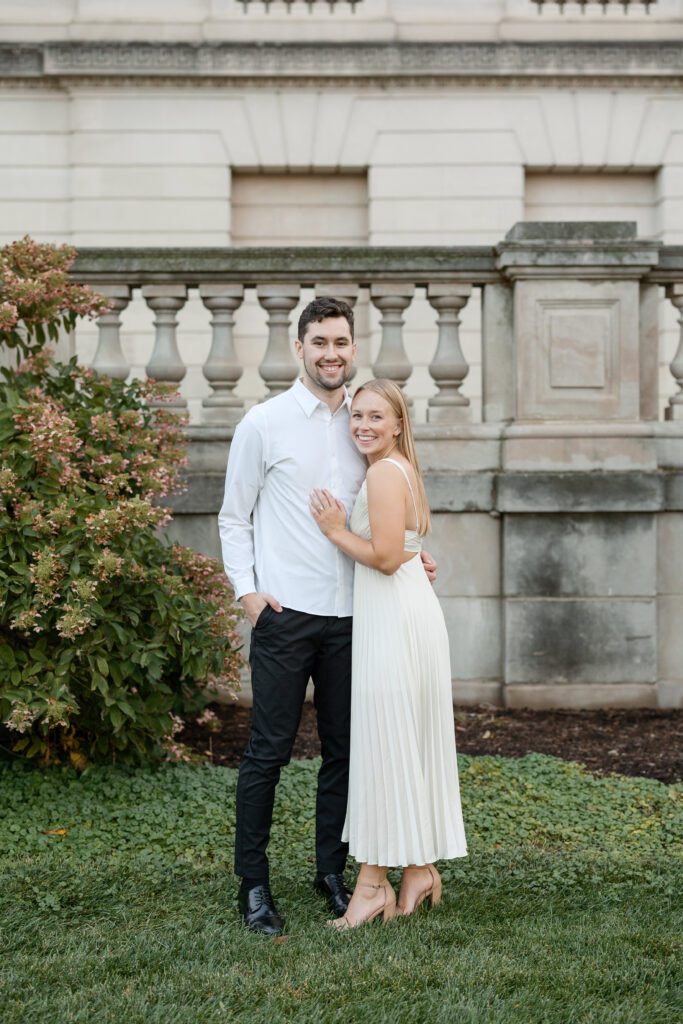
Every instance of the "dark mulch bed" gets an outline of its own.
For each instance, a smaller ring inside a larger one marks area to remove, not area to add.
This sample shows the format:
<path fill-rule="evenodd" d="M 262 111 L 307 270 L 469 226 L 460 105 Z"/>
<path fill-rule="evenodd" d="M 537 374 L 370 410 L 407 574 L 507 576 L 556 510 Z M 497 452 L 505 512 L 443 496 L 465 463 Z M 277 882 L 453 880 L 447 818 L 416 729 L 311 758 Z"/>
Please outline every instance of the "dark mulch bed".
<path fill-rule="evenodd" d="M 455 710 L 456 732 L 458 751 L 465 754 L 516 757 L 533 752 L 548 754 L 582 763 L 595 773 L 615 772 L 633 776 L 647 776 L 669 784 L 683 780 L 683 710 L 652 710 L 648 709 L 580 711 L 499 710 L 481 706 Z M 221 731 L 211 732 L 190 722 L 179 738 L 197 753 L 210 753 L 214 764 L 236 766 L 248 741 L 250 709 L 240 705 L 215 705 L 210 706 L 220 719 Z M 318 756 L 320 751 L 313 706 L 305 704 L 293 757 L 301 759 Z"/>

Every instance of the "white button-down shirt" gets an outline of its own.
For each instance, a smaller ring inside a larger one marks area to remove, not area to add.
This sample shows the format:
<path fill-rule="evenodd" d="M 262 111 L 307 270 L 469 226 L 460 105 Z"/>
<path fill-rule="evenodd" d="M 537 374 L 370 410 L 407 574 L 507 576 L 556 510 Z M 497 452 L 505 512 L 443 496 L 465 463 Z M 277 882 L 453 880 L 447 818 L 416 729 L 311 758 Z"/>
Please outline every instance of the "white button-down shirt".
<path fill-rule="evenodd" d="M 270 593 L 286 608 L 324 616 L 347 616 L 352 615 L 353 563 L 321 533 L 308 508 L 311 490 L 325 487 L 343 502 L 349 515 L 368 466 L 354 445 L 349 433 L 349 395 L 334 414 L 299 379 L 288 391 L 250 409 L 235 430 L 228 461 L 224 501 L 218 518 L 225 570 L 238 597 L 254 591 Z"/>

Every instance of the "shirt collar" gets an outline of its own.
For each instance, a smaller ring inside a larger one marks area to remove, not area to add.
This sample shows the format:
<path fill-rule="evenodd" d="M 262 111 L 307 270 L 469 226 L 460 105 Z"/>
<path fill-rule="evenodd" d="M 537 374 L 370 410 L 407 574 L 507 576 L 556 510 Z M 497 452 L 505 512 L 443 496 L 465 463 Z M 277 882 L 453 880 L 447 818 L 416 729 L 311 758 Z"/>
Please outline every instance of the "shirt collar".
<path fill-rule="evenodd" d="M 317 406 L 325 404 L 312 393 L 304 384 L 300 377 L 295 382 L 291 391 L 309 420 Z M 344 388 L 344 392 L 345 396 L 342 405 L 346 406 L 347 410 L 350 410 L 351 400 L 348 389 Z"/>

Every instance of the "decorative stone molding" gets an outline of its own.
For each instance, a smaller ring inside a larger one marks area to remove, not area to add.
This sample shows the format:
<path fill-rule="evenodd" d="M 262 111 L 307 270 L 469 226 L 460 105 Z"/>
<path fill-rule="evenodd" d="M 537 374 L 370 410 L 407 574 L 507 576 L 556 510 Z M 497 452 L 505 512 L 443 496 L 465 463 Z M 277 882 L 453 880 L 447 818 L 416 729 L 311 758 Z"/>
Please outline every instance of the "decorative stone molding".
<path fill-rule="evenodd" d="M 513 318 L 517 418 L 523 420 L 639 420 L 642 396 L 648 395 L 657 384 L 640 360 L 640 280 L 657 264 L 659 245 L 636 239 L 636 224 L 628 222 L 517 223 L 498 248 L 500 269 L 514 281 Z"/>
<path fill-rule="evenodd" d="M 355 10 L 355 6 L 362 0 L 301 0 L 301 4 L 305 3 L 311 13 L 315 4 L 321 7 L 326 3 L 330 10 L 333 13 L 338 3 L 348 3 L 352 11 Z M 247 13 L 250 6 L 263 6 L 268 13 L 273 0 L 237 0 Z M 297 0 L 284 0 L 288 13 Z"/>
<path fill-rule="evenodd" d="M 644 7 L 646 13 L 649 13 L 649 9 L 652 4 L 657 2 L 657 0 L 596 0 L 594 1 L 601 4 L 604 14 L 608 6 L 617 4 L 621 6 L 627 15 L 631 7 Z M 558 6 L 562 14 L 568 0 L 531 0 L 537 7 L 540 14 L 545 7 Z M 580 6 L 582 14 L 585 14 L 585 8 L 591 0 L 574 0 Z"/>
<path fill-rule="evenodd" d="M 654 79 L 683 77 L 683 44 L 659 42 L 617 43 L 466 43 L 262 44 L 110 43 L 70 42 L 62 43 L 0 45 L 0 77 L 51 79 L 76 76 L 100 78 L 140 77 L 245 79 L 268 80 L 285 78 L 294 80 L 415 79 L 535 79 L 578 77 L 583 79 L 638 78 Z"/>

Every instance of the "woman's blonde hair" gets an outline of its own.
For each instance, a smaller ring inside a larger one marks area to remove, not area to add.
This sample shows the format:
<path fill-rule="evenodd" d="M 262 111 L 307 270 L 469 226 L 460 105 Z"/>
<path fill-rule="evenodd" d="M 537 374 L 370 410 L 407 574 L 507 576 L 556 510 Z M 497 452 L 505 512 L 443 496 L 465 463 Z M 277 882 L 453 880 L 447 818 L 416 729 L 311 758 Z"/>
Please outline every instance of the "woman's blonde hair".
<path fill-rule="evenodd" d="M 417 486 L 415 497 L 418 517 L 418 532 L 420 536 L 425 536 L 431 528 L 431 519 L 429 505 L 416 452 L 409 411 L 401 388 L 391 380 L 378 377 L 359 386 L 354 393 L 354 398 L 363 391 L 372 391 L 378 394 L 388 402 L 394 413 L 402 422 L 402 429 L 397 439 L 396 448 L 409 462 L 414 469 Z"/>

